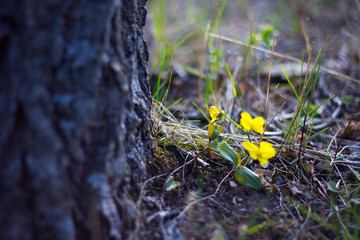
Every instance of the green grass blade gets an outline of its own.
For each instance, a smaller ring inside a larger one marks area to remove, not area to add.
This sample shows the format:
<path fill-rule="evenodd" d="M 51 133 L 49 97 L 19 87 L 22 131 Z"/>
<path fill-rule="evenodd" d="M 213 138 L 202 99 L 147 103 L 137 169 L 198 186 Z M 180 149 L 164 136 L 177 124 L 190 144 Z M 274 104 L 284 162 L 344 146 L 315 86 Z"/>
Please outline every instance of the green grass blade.
<path fill-rule="evenodd" d="M 158 78 L 155 89 L 155 95 L 154 93 L 153 98 L 159 101 L 160 88 L 161 80 L 161 74 L 164 68 L 165 64 L 166 55 L 167 49 L 169 43 L 169 39 L 168 39 L 164 49 L 163 54 L 159 71 L 158 76 Z"/>
<path fill-rule="evenodd" d="M 227 0 L 223 0 L 220 8 L 218 12 L 218 15 L 215 21 L 214 22 L 214 23 L 210 32 L 213 33 L 215 33 L 220 23 L 220 20 L 222 16 L 223 12 L 227 2 Z M 209 39 L 208 46 L 211 47 L 213 45 L 213 41 L 214 37 L 210 37 Z"/>
<path fill-rule="evenodd" d="M 308 138 L 304 141 L 301 143 L 305 144 L 306 143 L 320 134 L 327 130 L 329 127 L 327 127 L 314 134 Z"/>
<path fill-rule="evenodd" d="M 201 77 L 201 75 L 200 71 L 198 71 L 195 69 L 193 69 L 187 66 L 180 64 L 181 67 L 187 72 L 198 77 Z"/>
<path fill-rule="evenodd" d="M 171 70 L 170 66 L 171 66 L 174 55 L 172 51 L 171 53 L 170 57 L 171 56 L 170 60 L 168 64 L 168 68 L 166 73 L 165 76 L 164 83 L 162 84 L 161 91 L 159 98 L 163 97 L 161 98 L 163 98 L 164 94 L 163 95 L 164 87 L 167 81 L 167 77 L 169 74 L 170 68 Z M 169 77 L 172 77 L 172 73 L 171 71 L 171 76 Z M 163 103 L 165 103 L 164 101 Z"/>
<path fill-rule="evenodd" d="M 317 106 L 313 109 L 309 111 L 309 115 L 313 116 L 312 117 L 317 114 L 318 109 L 325 104 L 335 96 L 335 94 L 333 95 L 323 102 Z"/>
<path fill-rule="evenodd" d="M 179 43 L 174 46 L 174 49 L 178 48 L 181 44 L 191 36 L 195 33 L 193 32 L 191 32 L 191 33 L 185 36 Z"/>
<path fill-rule="evenodd" d="M 295 88 L 294 86 L 291 82 L 285 71 L 283 67 L 281 65 L 281 67 L 286 78 L 294 93 L 298 101 L 301 106 L 302 110 L 303 108 L 304 113 L 306 113 L 305 109 L 301 100 L 297 93 Z"/>
<path fill-rule="evenodd" d="M 258 232 L 270 226 L 274 223 L 274 220 L 272 219 L 268 219 L 256 225 L 251 227 L 246 231 L 246 235 L 249 234 L 253 234 Z"/>
<path fill-rule="evenodd" d="M 223 58 L 223 62 L 227 70 L 229 76 L 231 80 L 234 94 L 235 99 L 237 96 L 236 88 L 234 82 L 232 75 L 229 69 L 227 64 L 226 63 L 224 59 Z"/>
<path fill-rule="evenodd" d="M 212 86 L 212 84 L 211 80 L 208 76 L 208 73 L 205 80 L 205 97 L 204 101 L 205 99 L 205 103 L 206 105 L 208 111 L 209 109 L 209 105 L 208 103 L 210 90 Z"/>
<path fill-rule="evenodd" d="M 174 106 L 183 99 L 181 98 L 179 98 L 179 99 L 175 101 L 175 102 L 165 109 L 163 110 L 162 114 Z"/>
<path fill-rule="evenodd" d="M 169 92 L 172 79 L 172 71 L 171 71 L 168 83 L 168 86 L 164 96 L 162 100 L 163 103 L 166 103 L 168 95 Z"/>
<path fill-rule="evenodd" d="M 192 102 L 194 106 L 198 109 L 207 120 L 209 123 L 210 121 L 210 120 L 200 107 L 194 102 Z"/>
<path fill-rule="evenodd" d="M 208 80 L 206 81 L 210 84 L 209 85 L 208 84 L 211 95 L 213 99 L 214 105 L 217 105 L 217 102 L 215 94 L 213 90 L 213 87 L 212 80 Z"/>
<path fill-rule="evenodd" d="M 244 130 L 243 127 L 242 127 L 234 121 L 229 117 L 227 116 L 229 115 L 225 115 L 227 114 L 223 112 L 223 116 L 226 118 L 235 125 L 239 128 L 243 130 Z M 218 107 L 218 106 L 215 105 L 218 110 L 221 111 Z"/>

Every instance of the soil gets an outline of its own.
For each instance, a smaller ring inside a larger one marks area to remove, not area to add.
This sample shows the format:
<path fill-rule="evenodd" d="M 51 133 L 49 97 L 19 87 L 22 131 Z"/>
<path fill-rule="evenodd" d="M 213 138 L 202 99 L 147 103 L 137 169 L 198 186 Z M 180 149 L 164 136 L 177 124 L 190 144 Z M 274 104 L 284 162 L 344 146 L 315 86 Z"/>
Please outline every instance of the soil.
<path fill-rule="evenodd" d="M 299 166 L 289 163 L 298 156 L 297 150 L 286 149 L 286 155 L 276 159 L 268 169 L 262 170 L 255 164 L 250 165 L 251 169 L 259 172 L 263 180 L 263 189 L 258 191 L 237 182 L 231 172 L 232 166 L 223 160 L 214 156 L 210 160 L 207 155 L 198 156 L 210 163 L 209 167 L 184 163 L 191 161 L 198 152 L 194 149 L 190 150 L 191 154 L 181 153 L 184 147 L 179 146 L 177 137 L 173 138 L 169 138 L 167 144 L 159 143 L 154 152 L 154 157 L 148 163 L 149 174 L 154 178 L 146 183 L 141 199 L 142 225 L 140 233 L 141 239 L 326 239 L 342 238 L 342 233 L 325 224 L 336 224 L 336 219 L 330 217 L 335 205 L 340 209 L 340 214 L 347 213 L 344 204 L 326 185 L 330 180 L 338 180 L 339 176 L 329 173 L 329 167 L 324 162 L 324 156 L 311 153 L 304 157 L 304 162 L 313 167 L 311 171 L 299 173 Z M 251 9 L 253 10 L 253 30 L 258 30 L 266 24 L 270 23 L 276 26 L 277 35 L 275 49 L 277 53 L 298 58 L 307 49 L 306 34 L 312 50 L 312 63 L 318 52 L 323 47 L 329 35 L 323 67 L 337 72 L 339 74 L 320 73 L 312 103 L 318 105 L 332 97 L 318 113 L 316 126 L 324 128 L 328 126 L 328 131 L 309 141 L 309 148 L 316 150 L 330 148 L 331 155 L 348 145 L 343 153 L 348 155 L 348 160 L 359 161 L 360 121 L 360 62 L 360 30 L 357 26 L 360 22 L 360 10 L 354 1 L 290 1 L 258 1 L 228 1 L 218 31 L 222 35 L 243 40 L 249 34 Z M 178 99 L 183 98 L 187 102 L 175 106 L 172 111 L 178 119 L 189 120 L 199 119 L 201 123 L 192 123 L 202 128 L 208 122 L 191 102 L 196 102 L 202 109 L 206 109 L 199 86 L 199 77 L 185 71 L 179 65 L 183 64 L 200 71 L 201 67 L 200 61 L 203 42 L 189 39 L 190 44 L 179 47 L 172 67 L 173 77 L 167 102 L 168 106 Z M 236 107 L 253 115 L 262 115 L 266 96 L 267 71 L 270 61 L 270 54 L 260 59 L 252 60 L 248 68 L 248 75 L 238 73 L 239 86 L 243 94 Z M 297 101 L 285 79 L 273 73 L 270 80 L 270 117 L 273 121 L 269 128 L 270 131 L 281 131 L 281 122 L 276 116 L 284 116 L 296 109 Z M 224 41 L 217 43 L 224 47 L 224 58 L 232 72 L 243 58 L 246 48 Z M 226 70 L 220 70 L 216 77 L 220 96 L 229 79 Z M 174 189 L 166 192 L 165 187 L 169 174 L 181 184 Z M 148 41 L 152 50 L 157 44 L 151 36 L 151 9 L 149 6 Z M 169 29 L 178 25 L 182 11 L 169 20 Z M 186 1 L 177 1 L 182 3 L 167 3 L 174 9 L 185 9 Z M 350 183 L 357 178 L 339 165 L 339 172 L 346 173 Z M 284 58 L 274 58 L 273 66 L 292 62 Z M 296 75 L 291 76 L 296 89 L 299 87 L 300 76 Z M 324 223 L 310 216 L 309 209 L 323 219 Z M 218 8 L 222 1 L 210 1 L 208 5 L 212 4 Z M 169 37 L 178 36 L 179 32 L 169 31 Z M 153 87 L 158 77 L 154 72 L 152 82 Z M 351 198 L 360 199 L 358 190 Z M 344 79 L 340 74 L 348 76 L 356 81 Z M 201 1 L 194 1 L 201 7 Z M 331 142 L 335 140 L 341 147 Z M 184 36 L 188 34 L 184 27 Z M 238 114 L 234 120 L 239 121 Z M 165 136 L 154 136 L 159 139 Z M 182 166 L 177 172 L 172 172 Z M 360 206 L 357 210 L 360 215 Z"/>
<path fill-rule="evenodd" d="M 149 162 L 148 169 L 157 177 L 146 184 L 142 201 L 142 213 L 145 223 L 142 234 L 140 239 L 258 239 L 311 239 L 320 234 L 332 239 L 336 237 L 317 223 L 310 220 L 309 223 L 317 226 L 314 230 L 310 230 L 305 233 L 301 231 L 299 221 L 304 220 L 303 215 L 298 208 L 294 206 L 294 202 L 309 207 L 315 212 L 325 216 L 331 209 L 329 202 L 317 192 L 304 184 L 293 182 L 290 177 L 277 172 L 270 177 L 265 177 L 266 187 L 260 191 L 239 184 L 231 173 L 232 165 L 220 159 L 212 158 L 210 166 L 206 168 L 194 164 L 184 165 L 185 161 L 193 159 L 194 155 L 178 154 L 183 150 L 170 143 L 171 148 L 164 146 L 160 148 L 170 150 L 164 158 L 168 161 L 174 160 L 178 166 L 167 169 L 162 165 L 163 171 L 171 174 L 180 184 L 175 190 L 166 191 L 165 187 L 168 174 L 164 176 L 158 174 L 155 166 L 159 159 L 155 158 Z M 184 166 L 175 172 L 171 172 L 179 166 Z M 262 172 L 258 168 L 257 173 Z"/>

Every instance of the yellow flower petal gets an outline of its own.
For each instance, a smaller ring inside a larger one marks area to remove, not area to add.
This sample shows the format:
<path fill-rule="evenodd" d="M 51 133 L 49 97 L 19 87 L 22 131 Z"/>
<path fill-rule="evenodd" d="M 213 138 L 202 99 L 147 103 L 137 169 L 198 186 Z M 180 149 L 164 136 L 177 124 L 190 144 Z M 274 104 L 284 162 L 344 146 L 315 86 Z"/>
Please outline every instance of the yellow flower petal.
<path fill-rule="evenodd" d="M 261 142 L 259 147 L 256 145 L 252 143 L 248 142 L 242 142 L 242 143 L 244 147 L 249 153 L 251 158 L 255 160 L 258 160 L 261 166 L 265 168 L 266 167 L 268 166 L 268 160 L 276 155 L 276 152 L 271 143 L 265 142 Z"/>
<path fill-rule="evenodd" d="M 255 118 L 254 118 L 252 122 L 251 127 L 253 131 L 258 133 L 261 134 L 263 133 L 264 129 L 264 124 L 265 122 L 263 118 L 261 117 L 257 117 Z"/>
<path fill-rule="evenodd" d="M 252 130 L 251 129 L 251 124 L 253 119 L 252 118 L 250 114 L 246 112 L 243 112 L 241 115 L 240 123 L 243 128 L 248 131 Z"/>
<path fill-rule="evenodd" d="M 275 156 L 276 155 L 276 151 L 275 150 L 272 146 L 273 145 L 267 142 L 262 142 L 260 143 L 259 152 L 259 156 L 260 154 L 262 158 L 265 158 L 269 159 Z"/>
<path fill-rule="evenodd" d="M 251 158 L 255 160 L 259 159 L 258 158 L 258 152 L 259 148 L 254 144 L 249 142 L 242 142 L 242 143 L 244 147 L 249 153 Z"/>
<path fill-rule="evenodd" d="M 261 166 L 261 167 L 266 168 L 268 165 L 268 159 L 266 158 L 260 158 L 258 159 Z"/>
<path fill-rule="evenodd" d="M 212 106 L 209 108 L 209 112 L 211 117 L 215 115 L 218 115 L 219 111 L 216 107 L 217 106 Z"/>
<path fill-rule="evenodd" d="M 216 120 L 220 119 L 221 115 L 221 113 L 216 106 L 211 106 L 209 109 L 209 111 L 211 119 L 211 123 L 215 122 Z"/>
<path fill-rule="evenodd" d="M 252 119 L 251 115 L 247 112 L 243 112 L 241 115 L 241 119 L 242 118 L 248 121 L 251 121 Z"/>
<path fill-rule="evenodd" d="M 253 130 L 255 132 L 262 134 L 264 130 L 264 124 L 265 122 L 263 118 L 261 117 L 257 117 L 253 119 L 249 113 L 245 112 L 244 111 L 241 115 L 240 123 L 243 128 L 247 131 Z"/>

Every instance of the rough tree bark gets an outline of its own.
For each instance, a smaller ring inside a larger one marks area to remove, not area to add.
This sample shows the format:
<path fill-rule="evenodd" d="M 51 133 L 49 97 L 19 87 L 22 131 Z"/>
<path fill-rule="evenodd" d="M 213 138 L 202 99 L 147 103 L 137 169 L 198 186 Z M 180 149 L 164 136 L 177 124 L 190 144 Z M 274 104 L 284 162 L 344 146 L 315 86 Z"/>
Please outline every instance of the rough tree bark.
<path fill-rule="evenodd" d="M 60 239 L 64 240 L 79 239 L 131 239 L 135 226 L 136 207 L 134 203 L 140 182 L 146 177 L 145 160 L 149 155 L 151 146 L 150 132 L 151 122 L 150 117 L 151 99 L 147 77 L 148 51 L 141 32 L 146 18 L 145 0 L 43 0 L 31 1 L 12 0 L 0 2 L 0 239 Z"/>

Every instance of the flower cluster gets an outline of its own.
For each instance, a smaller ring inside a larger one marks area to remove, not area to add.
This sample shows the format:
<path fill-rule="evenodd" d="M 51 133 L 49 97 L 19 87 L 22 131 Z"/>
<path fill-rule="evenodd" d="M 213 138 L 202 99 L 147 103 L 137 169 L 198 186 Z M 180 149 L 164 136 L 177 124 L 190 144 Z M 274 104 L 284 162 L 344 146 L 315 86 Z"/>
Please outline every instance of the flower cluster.
<path fill-rule="evenodd" d="M 265 142 L 260 142 L 259 146 L 255 145 L 254 143 L 248 142 L 242 142 L 243 145 L 245 149 L 249 152 L 250 156 L 253 160 L 258 160 L 261 166 L 263 167 L 267 167 L 268 165 L 268 160 L 274 157 L 276 153 L 275 149 L 272 147 L 271 143 Z M 246 131 L 250 131 L 251 130 L 257 133 L 262 134 L 264 131 L 264 126 L 265 120 L 261 117 L 257 117 L 253 119 L 249 113 L 245 112 L 244 111 L 241 115 L 240 124 Z"/>
<path fill-rule="evenodd" d="M 271 143 L 265 142 L 260 142 L 259 146 L 253 143 L 249 142 L 242 142 L 243 146 L 249 153 L 250 157 L 254 160 L 258 160 L 260 164 L 264 168 L 268 166 L 268 160 L 274 157 L 276 153 L 275 149 L 273 148 Z M 241 113 L 240 125 L 247 134 L 251 131 L 261 134 L 264 132 L 264 126 L 265 122 L 263 117 L 258 117 L 252 118 L 250 114 L 246 112 Z M 213 123 L 216 121 L 220 121 L 224 113 L 215 106 L 211 106 L 209 109 L 209 112 L 211 119 L 209 127 L 209 138 L 212 140 L 219 136 L 216 128 Z"/>
<path fill-rule="evenodd" d="M 209 155 L 209 161 L 211 152 L 221 155 L 224 159 L 233 163 L 235 179 L 242 184 L 246 185 L 258 190 L 262 189 L 262 183 L 260 179 L 260 176 L 246 167 L 247 163 L 241 164 L 244 154 L 237 152 L 227 143 L 228 139 L 222 140 L 219 137 L 223 129 L 221 122 L 222 117 L 224 116 L 237 126 L 246 132 L 249 138 L 249 142 L 242 142 L 243 146 L 249 153 L 248 159 L 253 158 L 251 159 L 259 161 L 261 167 L 267 167 L 269 159 L 273 158 L 275 156 L 276 152 L 270 143 L 260 141 L 259 146 L 251 142 L 249 134 L 251 130 L 256 133 L 263 134 L 265 121 L 262 117 L 252 118 L 249 113 L 245 112 L 241 113 L 240 125 L 232 120 L 221 110 L 216 106 L 209 107 L 210 121 L 208 128 L 208 132 L 209 142 L 206 148 L 197 155 L 207 151 Z"/>

